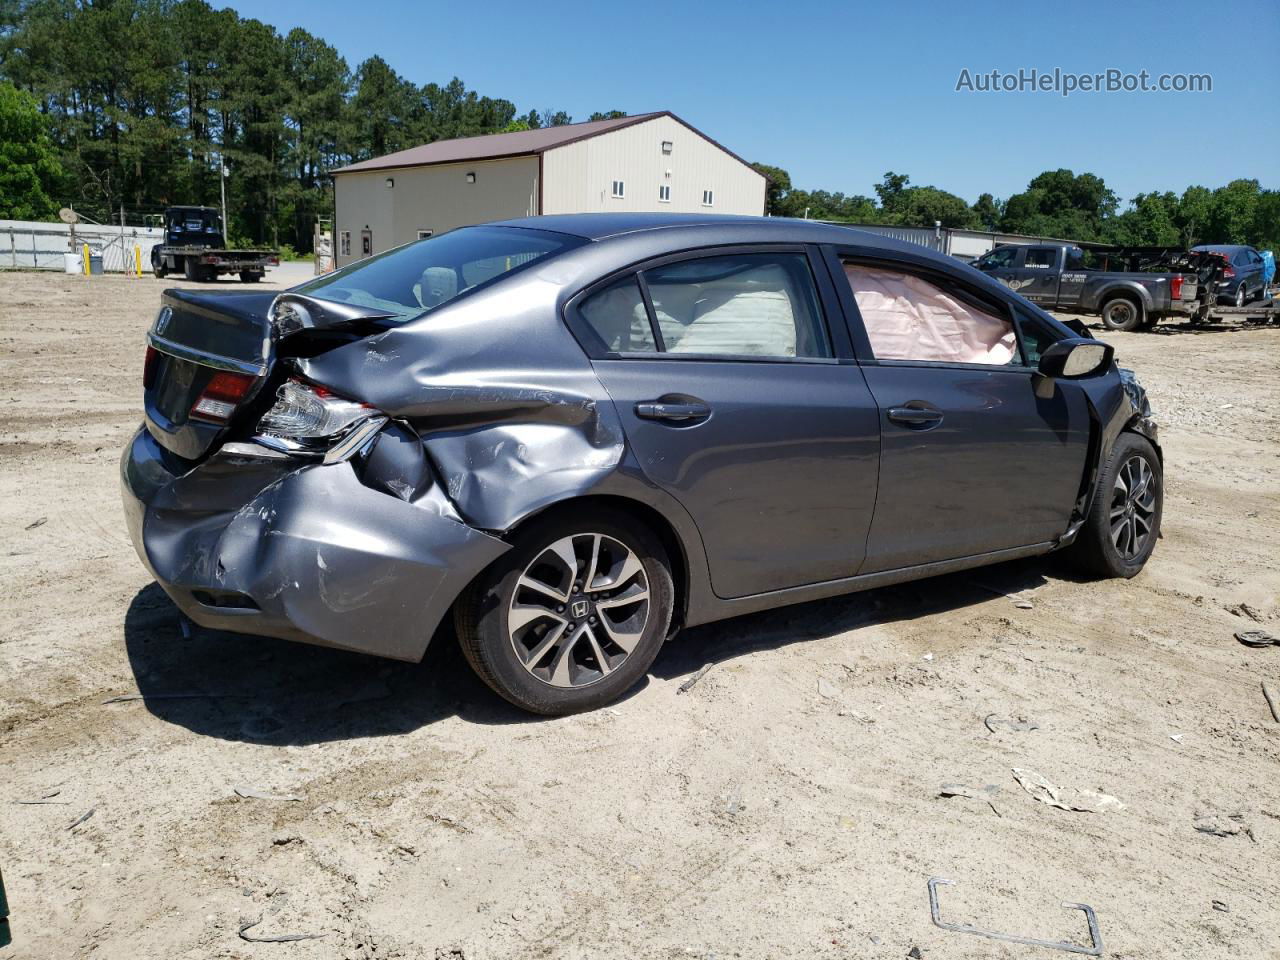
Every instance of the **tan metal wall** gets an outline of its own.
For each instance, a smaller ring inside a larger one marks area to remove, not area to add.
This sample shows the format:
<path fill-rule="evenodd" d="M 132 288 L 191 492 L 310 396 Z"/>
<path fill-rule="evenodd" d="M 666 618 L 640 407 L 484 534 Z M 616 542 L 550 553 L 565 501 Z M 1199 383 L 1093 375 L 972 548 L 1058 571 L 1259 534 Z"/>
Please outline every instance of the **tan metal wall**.
<path fill-rule="evenodd" d="M 547 151 L 544 156 L 543 214 L 613 211 L 658 211 L 753 215 L 764 214 L 765 178 L 675 119 L 665 116 Z M 611 196 L 612 180 L 625 182 L 625 196 L 618 200 Z M 659 185 L 671 186 L 671 202 L 659 202 Z M 714 190 L 714 206 L 703 206 L 701 200 L 704 189 Z M 664 155 L 660 149 L 663 141 L 673 142 L 672 154 Z"/>
<path fill-rule="evenodd" d="M 420 229 L 440 233 L 459 226 L 536 214 L 538 165 L 536 156 L 508 159 L 335 174 L 335 265 L 342 266 L 361 258 L 360 238 L 362 229 L 372 230 L 373 254 L 415 240 Z M 350 231 L 350 255 L 342 254 L 341 232 Z M 466 183 L 466 173 L 475 172 L 476 183 Z M 394 187 L 386 187 L 388 177 L 394 180 Z"/>

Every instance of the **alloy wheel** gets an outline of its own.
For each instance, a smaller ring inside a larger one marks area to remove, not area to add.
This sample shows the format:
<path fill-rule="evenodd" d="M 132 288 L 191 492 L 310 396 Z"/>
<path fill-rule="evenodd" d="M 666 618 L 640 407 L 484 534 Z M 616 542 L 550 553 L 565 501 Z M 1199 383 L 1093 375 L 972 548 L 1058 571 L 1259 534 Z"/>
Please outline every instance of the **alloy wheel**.
<path fill-rule="evenodd" d="M 649 582 L 642 562 L 633 550 L 612 536 L 588 532 L 566 536 L 550 544 L 533 559 L 517 579 L 507 615 L 508 634 L 517 659 L 532 676 L 554 687 L 581 688 L 611 674 L 626 661 L 644 634 L 650 611 Z"/>
<path fill-rule="evenodd" d="M 1142 553 L 1153 533 L 1157 491 L 1153 472 L 1145 457 L 1136 455 L 1129 458 L 1118 471 L 1112 493 L 1110 512 L 1111 540 L 1124 561 L 1132 561 Z"/>

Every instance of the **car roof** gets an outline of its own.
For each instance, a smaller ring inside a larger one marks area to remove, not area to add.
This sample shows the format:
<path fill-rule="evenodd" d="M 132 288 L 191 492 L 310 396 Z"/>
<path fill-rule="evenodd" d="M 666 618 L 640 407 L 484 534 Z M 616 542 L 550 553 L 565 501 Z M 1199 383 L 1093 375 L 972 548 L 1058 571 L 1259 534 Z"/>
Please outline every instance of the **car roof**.
<path fill-rule="evenodd" d="M 538 229 L 572 235 L 590 241 L 603 241 L 640 234 L 663 232 L 674 246 L 697 246 L 700 234 L 715 231 L 715 244 L 730 242 L 837 243 L 879 248 L 889 252 L 906 253 L 948 259 L 920 245 L 847 226 L 794 218 L 727 215 L 636 212 L 632 213 L 573 214 L 535 216 L 495 222 L 485 225 Z"/>
<path fill-rule="evenodd" d="M 1214 245 L 1199 245 L 1192 248 L 1193 251 L 1230 253 L 1253 249 L 1250 245 L 1234 244 L 1218 244 Z"/>

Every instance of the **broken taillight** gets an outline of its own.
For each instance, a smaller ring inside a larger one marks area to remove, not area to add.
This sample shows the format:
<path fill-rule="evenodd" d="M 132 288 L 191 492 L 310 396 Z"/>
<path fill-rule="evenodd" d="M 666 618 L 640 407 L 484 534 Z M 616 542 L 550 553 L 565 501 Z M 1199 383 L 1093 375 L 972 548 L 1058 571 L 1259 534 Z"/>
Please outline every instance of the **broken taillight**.
<path fill-rule="evenodd" d="M 1181 275 L 1174 275 L 1170 282 L 1170 298 L 1173 300 L 1181 299 L 1182 288 L 1184 279 Z"/>
<path fill-rule="evenodd" d="M 209 381 L 192 407 L 190 413 L 192 417 L 217 423 L 225 423 L 231 418 L 240 402 L 250 393 L 256 378 L 250 375 L 219 370 Z"/>
<path fill-rule="evenodd" d="M 305 443 L 327 440 L 341 435 L 356 424 L 377 415 L 378 411 L 370 405 L 342 398 L 321 386 L 294 379 L 280 386 L 275 404 L 259 420 L 258 429 L 267 434 Z"/>

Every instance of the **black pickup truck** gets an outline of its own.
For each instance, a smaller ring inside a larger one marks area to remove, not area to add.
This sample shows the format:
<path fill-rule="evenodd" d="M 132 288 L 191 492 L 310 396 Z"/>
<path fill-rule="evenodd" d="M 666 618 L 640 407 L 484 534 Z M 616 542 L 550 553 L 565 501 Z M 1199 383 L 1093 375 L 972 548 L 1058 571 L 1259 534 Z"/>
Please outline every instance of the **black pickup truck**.
<path fill-rule="evenodd" d="M 1079 246 L 1064 244 L 1000 245 L 974 262 L 973 266 L 985 272 L 1044 309 L 1075 313 L 1099 314 L 1107 329 L 1125 331 L 1152 327 L 1162 318 L 1172 316 L 1191 318 L 1200 308 L 1198 293 L 1199 277 L 1194 270 L 1167 272 L 1109 272 L 1088 267 L 1085 253 Z"/>
<path fill-rule="evenodd" d="M 155 276 L 162 280 L 168 273 L 181 273 L 190 281 L 210 281 L 223 274 L 238 274 L 242 282 L 250 283 L 261 280 L 268 266 L 278 266 L 280 261 L 278 251 L 261 249 L 238 250 L 225 248 L 222 220 L 216 208 L 193 206 L 172 206 L 165 210 L 165 240 L 151 249 L 151 265 Z"/>

